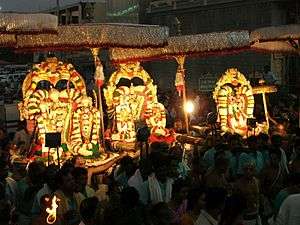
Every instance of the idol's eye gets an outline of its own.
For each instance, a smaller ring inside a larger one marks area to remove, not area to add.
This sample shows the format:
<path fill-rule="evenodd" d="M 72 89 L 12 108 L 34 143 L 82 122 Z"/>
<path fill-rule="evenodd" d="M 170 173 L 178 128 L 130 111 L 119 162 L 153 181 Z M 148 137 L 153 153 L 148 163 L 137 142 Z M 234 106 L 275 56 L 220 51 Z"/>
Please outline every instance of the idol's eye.
<path fill-rule="evenodd" d="M 55 86 L 55 87 L 58 91 L 62 91 L 67 89 L 69 85 L 69 88 L 73 88 L 75 87 L 73 83 L 71 81 L 69 82 L 68 80 L 64 79 L 60 80 L 59 80 Z"/>
<path fill-rule="evenodd" d="M 134 77 L 131 81 L 131 82 L 133 85 L 134 86 L 144 86 L 144 82 L 141 78 L 137 77 Z"/>
<path fill-rule="evenodd" d="M 131 85 L 131 81 L 129 79 L 125 78 L 121 78 L 116 86 L 118 88 L 123 86 L 130 87 Z"/>
<path fill-rule="evenodd" d="M 44 80 L 42 80 L 38 82 L 37 85 L 36 90 L 50 90 L 51 86 L 51 85 L 50 81 Z"/>

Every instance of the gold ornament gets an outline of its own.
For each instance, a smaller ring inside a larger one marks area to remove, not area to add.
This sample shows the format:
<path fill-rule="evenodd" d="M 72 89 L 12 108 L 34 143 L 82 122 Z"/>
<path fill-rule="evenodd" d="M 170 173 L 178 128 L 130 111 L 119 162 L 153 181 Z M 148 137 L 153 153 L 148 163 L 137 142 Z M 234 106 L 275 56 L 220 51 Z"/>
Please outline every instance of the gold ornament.
<path fill-rule="evenodd" d="M 221 129 L 223 133 L 227 132 L 232 133 L 237 133 L 244 137 L 254 134 L 258 134 L 261 132 L 267 132 L 267 128 L 266 124 L 256 124 L 257 126 L 252 130 L 249 129 L 247 121 L 248 119 L 253 118 L 254 102 L 253 90 L 249 82 L 244 75 L 240 73 L 237 69 L 228 69 L 221 77 L 218 81 L 215 89 L 213 93 L 213 97 L 217 105 L 218 114 L 218 118 L 221 124 Z"/>
<path fill-rule="evenodd" d="M 127 64 L 120 64 L 118 70 L 112 74 L 107 84 L 107 86 L 104 90 L 104 94 L 108 108 L 109 117 L 115 124 L 115 128 L 112 132 L 111 139 L 115 141 L 135 142 L 136 138 L 136 123 L 144 121 L 152 131 L 152 133 L 156 132 L 155 134 L 163 136 L 168 133 L 165 128 L 166 124 L 166 118 L 164 106 L 157 101 L 157 89 L 148 73 L 142 68 L 138 62 L 137 63 Z"/>
<path fill-rule="evenodd" d="M 23 101 L 19 103 L 20 117 L 28 121 L 36 121 L 38 138 L 39 143 L 42 144 L 42 151 L 47 152 L 45 145 L 45 134 L 55 132 L 61 133 L 62 144 L 66 144 L 70 152 L 74 154 L 79 154 L 85 156 L 91 156 L 93 153 L 92 149 L 98 144 L 100 127 L 100 113 L 94 106 L 91 98 L 87 96 L 85 83 L 82 77 L 74 68 L 71 64 L 66 64 L 57 60 L 57 58 L 49 58 L 44 62 L 34 65 L 32 70 L 26 77 L 22 87 L 23 97 Z M 49 84 L 48 88 L 42 87 L 43 82 Z"/>

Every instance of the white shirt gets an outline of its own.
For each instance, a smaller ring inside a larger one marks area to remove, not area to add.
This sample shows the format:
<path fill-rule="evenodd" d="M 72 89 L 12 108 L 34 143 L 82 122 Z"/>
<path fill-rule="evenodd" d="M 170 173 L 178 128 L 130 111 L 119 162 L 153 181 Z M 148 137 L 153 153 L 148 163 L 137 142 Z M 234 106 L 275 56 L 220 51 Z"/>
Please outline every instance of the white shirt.
<path fill-rule="evenodd" d="M 134 187 L 139 193 L 140 197 L 141 198 L 144 192 L 143 189 L 143 182 L 144 182 L 141 174 L 139 169 L 137 169 L 134 175 L 129 178 L 128 180 L 128 184 L 130 187 Z"/>
<path fill-rule="evenodd" d="M 85 192 L 86 195 L 82 194 L 84 193 L 79 192 L 78 195 L 80 199 L 80 201 L 82 201 L 87 198 L 90 198 L 95 196 L 95 192 L 94 189 L 93 189 L 87 185 L 86 184 L 85 190 L 86 194 Z"/>
<path fill-rule="evenodd" d="M 195 225 L 218 225 L 218 221 L 216 220 L 204 210 L 201 210 L 201 212 L 195 223 Z"/>
<path fill-rule="evenodd" d="M 279 213 L 275 222 L 274 225 L 299 225 L 300 223 L 300 194 L 295 194 L 288 197 L 287 197 L 280 208 Z"/>

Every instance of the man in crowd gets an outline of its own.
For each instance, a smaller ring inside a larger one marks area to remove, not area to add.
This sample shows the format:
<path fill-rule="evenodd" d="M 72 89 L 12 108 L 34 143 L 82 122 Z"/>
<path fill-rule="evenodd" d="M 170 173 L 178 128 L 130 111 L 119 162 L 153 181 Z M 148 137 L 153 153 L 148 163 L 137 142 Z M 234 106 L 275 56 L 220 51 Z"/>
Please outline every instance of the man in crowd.
<path fill-rule="evenodd" d="M 17 184 L 13 179 L 8 176 L 9 167 L 8 166 L 8 162 L 5 160 L 1 158 L 0 159 L 0 184 L 4 192 L 4 199 L 9 202 L 12 206 L 16 207 L 17 205 L 17 197 L 18 193 Z"/>
<path fill-rule="evenodd" d="M 247 203 L 246 208 L 244 215 L 244 217 L 245 225 L 261 225 L 261 219 L 259 214 L 260 200 L 260 186 L 259 181 L 255 176 L 256 172 L 256 168 L 254 159 L 250 156 L 247 157 L 249 158 L 244 158 L 243 160 L 243 164 L 241 164 L 242 171 L 242 175 L 240 179 L 237 180 L 234 186 L 234 193 L 238 194 L 245 198 Z"/>
<path fill-rule="evenodd" d="M 29 164 L 27 174 L 25 177 L 18 181 L 17 186 L 18 184 L 18 190 L 19 194 L 18 199 L 19 223 L 23 225 L 27 225 L 31 224 L 32 216 L 31 212 L 34 200 L 35 197 L 38 191 L 43 187 L 44 181 L 45 165 L 41 162 L 34 161 Z"/>
<path fill-rule="evenodd" d="M 143 193 L 141 197 L 141 201 L 142 200 L 144 204 L 155 204 L 160 202 L 164 202 L 168 203 L 171 199 L 172 195 L 172 189 L 173 179 L 169 177 L 170 163 L 170 159 L 163 155 L 159 155 L 156 162 L 155 163 L 153 170 L 154 171 L 148 178 L 144 183 L 142 189 L 143 189 Z"/>
<path fill-rule="evenodd" d="M 229 165 L 229 160 L 226 158 L 225 153 L 226 152 L 220 152 L 220 151 L 215 154 L 215 162 L 213 167 L 209 169 L 205 177 L 205 183 L 208 188 L 222 188 L 227 189 L 229 185 L 227 180 Z"/>
<path fill-rule="evenodd" d="M 94 197 L 95 196 L 95 192 L 92 188 L 87 185 L 88 176 L 88 172 L 86 168 L 78 167 L 77 167 L 73 170 L 72 174 L 74 178 L 76 188 L 76 192 L 82 197 L 82 199 Z"/>
<path fill-rule="evenodd" d="M 195 225 L 218 225 L 220 221 L 221 214 L 224 207 L 226 195 L 226 193 L 225 189 L 219 188 L 213 188 L 208 190 L 206 193 L 205 204 L 205 209 L 201 210 L 201 212 L 198 218 L 195 223 Z"/>
<path fill-rule="evenodd" d="M 100 225 L 100 222 L 102 222 L 96 219 L 100 219 L 97 216 L 97 215 L 99 207 L 98 208 L 99 203 L 98 199 L 95 197 L 91 197 L 93 198 L 87 198 L 82 201 L 80 207 L 80 213 L 81 221 L 79 225 Z"/>
<path fill-rule="evenodd" d="M 300 205 L 300 194 L 295 194 L 290 196 L 283 202 L 283 203 L 279 211 L 279 213 L 276 220 L 275 225 L 296 225 L 300 224 L 300 209 L 299 211 Z"/>
<path fill-rule="evenodd" d="M 57 213 L 58 217 L 61 221 L 65 221 L 68 224 L 74 225 L 78 222 L 79 224 L 79 208 L 81 201 L 81 200 L 80 196 L 75 193 L 75 183 L 74 178 L 72 174 L 74 168 L 73 165 L 68 164 L 64 164 L 63 166 L 57 174 L 57 182 L 58 188 L 55 192 L 54 194 L 60 199 L 59 206 L 57 209 Z"/>
<path fill-rule="evenodd" d="M 43 186 L 37 193 L 34 200 L 32 208 L 32 212 L 33 216 L 39 215 L 41 212 L 41 204 L 40 206 L 41 199 L 44 195 L 48 195 L 52 197 L 53 197 L 53 193 L 55 192 L 57 188 L 56 179 L 56 175 L 58 171 L 58 167 L 57 167 L 53 164 L 49 166 L 48 166 L 45 173 L 45 182 Z"/>

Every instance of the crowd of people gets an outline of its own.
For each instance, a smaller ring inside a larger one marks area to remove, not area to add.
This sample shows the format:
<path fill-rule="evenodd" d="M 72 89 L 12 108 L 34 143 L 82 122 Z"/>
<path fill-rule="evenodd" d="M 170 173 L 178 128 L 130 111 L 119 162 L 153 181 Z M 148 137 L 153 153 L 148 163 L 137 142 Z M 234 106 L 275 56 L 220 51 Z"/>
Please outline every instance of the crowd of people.
<path fill-rule="evenodd" d="M 300 211 L 296 209 L 300 206 L 300 137 L 298 125 L 298 107 L 294 99 L 287 101 L 278 101 L 271 109 L 270 115 L 278 120 L 284 129 L 278 130 L 276 125 L 269 130 L 272 135 L 262 134 L 245 139 L 235 134 L 214 135 L 206 134 L 204 143 L 185 152 L 183 145 L 177 144 L 170 146 L 164 143 L 152 143 L 148 153 L 137 159 L 125 157 L 116 165 L 104 174 L 99 175 L 101 179 L 92 179 L 92 183 L 88 184 L 88 172 L 83 158 L 77 156 L 65 162 L 60 169 L 55 165 L 45 166 L 44 162 L 34 161 L 21 170 L 12 161 L 12 143 L 24 152 L 29 148 L 31 138 L 24 126 L 20 126 L 14 137 L 6 133 L 5 129 L 0 128 L 0 224 L 23 225 L 42 225 L 47 223 L 54 196 L 58 199 L 57 218 L 54 224 L 61 225 L 195 225 L 300 225 Z M 194 102 L 195 108 L 194 113 L 190 115 L 191 123 L 198 124 L 206 120 L 207 113 L 213 111 L 213 101 L 204 94 L 193 93 L 190 97 Z M 173 128 L 177 118 L 183 118 L 182 111 L 177 108 L 182 102 L 173 92 L 159 94 L 159 101 L 165 105 L 167 113 L 167 126 Z M 260 111 L 264 120 L 263 108 L 258 103 L 257 116 Z"/>
<path fill-rule="evenodd" d="M 221 136 L 208 136 L 202 146 L 195 147 L 191 152 L 184 152 L 181 145 L 170 146 L 164 143 L 152 143 L 148 154 L 136 159 L 126 156 L 108 173 L 101 175 L 101 179 L 91 179 L 98 182 L 88 183 L 88 171 L 85 167 L 84 159 L 78 156 L 66 162 L 59 168 L 55 165 L 45 166 L 43 162 L 35 161 L 28 164 L 24 174 L 16 173 L 16 165 L 11 164 L 10 155 L 7 149 L 10 143 L 4 129 L 0 129 L 0 224 L 29 225 L 38 225 L 47 224 L 49 214 L 47 210 L 52 208 L 52 200 L 55 195 L 58 200 L 57 217 L 55 224 L 80 225 L 210 225 L 293 225 L 300 224 L 300 212 L 298 208 L 300 200 L 300 138 L 298 129 L 289 139 L 276 134 L 270 136 L 262 134 L 244 139 L 238 135 L 228 134 Z"/>

